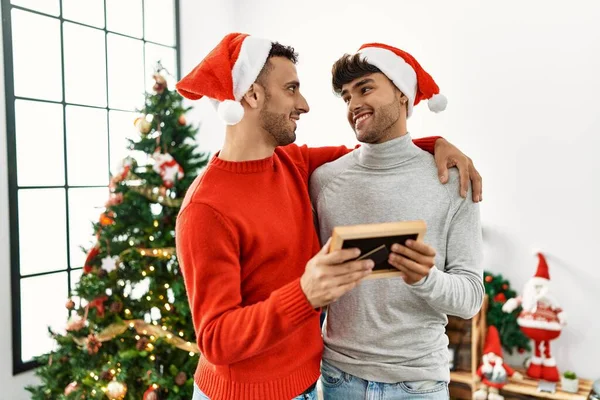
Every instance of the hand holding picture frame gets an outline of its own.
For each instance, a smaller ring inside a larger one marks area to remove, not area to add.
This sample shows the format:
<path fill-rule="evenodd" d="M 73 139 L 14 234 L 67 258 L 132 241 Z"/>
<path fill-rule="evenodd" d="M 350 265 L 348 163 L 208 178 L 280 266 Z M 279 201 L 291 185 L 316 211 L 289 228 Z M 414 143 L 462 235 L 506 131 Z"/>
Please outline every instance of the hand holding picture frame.
<path fill-rule="evenodd" d="M 357 259 L 372 259 L 375 264 L 373 271 L 366 279 L 370 279 L 400 276 L 400 271 L 388 263 L 388 257 L 391 251 L 391 246 L 395 243 L 403 245 L 408 240 L 422 241 L 426 230 L 426 225 L 425 221 L 419 220 L 414 221 L 403 221 L 387 223 L 354 225 L 350 226 L 338 226 L 333 229 L 332 240 L 330 247 L 330 252 L 344 248 L 360 248 L 361 254 Z"/>

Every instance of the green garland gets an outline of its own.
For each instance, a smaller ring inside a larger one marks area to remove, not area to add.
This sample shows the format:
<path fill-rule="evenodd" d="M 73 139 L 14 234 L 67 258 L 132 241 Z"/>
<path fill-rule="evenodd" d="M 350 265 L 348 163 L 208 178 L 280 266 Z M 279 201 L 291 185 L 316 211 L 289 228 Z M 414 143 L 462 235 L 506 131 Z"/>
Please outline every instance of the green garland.
<path fill-rule="evenodd" d="M 495 326 L 498 330 L 503 348 L 511 355 L 515 349 L 520 353 L 531 350 L 530 345 L 530 341 L 523 333 L 517 323 L 517 319 L 522 307 L 518 307 L 513 313 L 506 313 L 502 311 L 502 307 L 507 300 L 517 296 L 516 292 L 510 288 L 510 283 L 500 275 L 495 275 L 486 271 L 484 274 L 484 284 L 486 293 L 489 297 L 489 303 L 487 313 L 487 324 Z"/>

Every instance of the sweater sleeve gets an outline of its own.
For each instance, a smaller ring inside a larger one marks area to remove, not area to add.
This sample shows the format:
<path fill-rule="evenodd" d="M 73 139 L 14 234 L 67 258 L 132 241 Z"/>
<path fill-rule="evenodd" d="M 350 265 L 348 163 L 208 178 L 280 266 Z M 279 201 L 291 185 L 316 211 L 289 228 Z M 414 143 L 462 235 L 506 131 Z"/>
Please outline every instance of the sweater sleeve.
<path fill-rule="evenodd" d="M 446 264 L 443 272 L 434 266 L 427 277 L 415 284 L 410 286 L 415 293 L 424 298 L 427 303 L 435 309 L 446 314 L 460 317 L 466 319 L 472 318 L 481 308 L 485 292 L 483 281 L 482 254 L 482 239 L 479 209 L 479 204 L 471 202 L 471 197 L 467 195 L 467 199 L 458 198 L 459 203 L 449 223 L 446 250 Z"/>
<path fill-rule="evenodd" d="M 359 147 L 358 144 L 353 150 L 344 146 L 330 147 L 315 147 L 313 148 L 304 146 L 300 147 L 304 154 L 304 158 L 307 165 L 307 169 L 309 177 L 311 176 L 315 169 L 326 163 L 334 161 Z M 433 154 L 436 140 L 442 137 L 438 136 L 413 139 L 414 144 L 423 150 Z"/>
<path fill-rule="evenodd" d="M 434 154 L 435 144 L 438 139 L 443 138 L 439 136 L 430 136 L 432 137 L 427 137 L 415 139 L 413 139 L 413 143 L 418 147 L 427 152 L 433 155 Z"/>
<path fill-rule="evenodd" d="M 240 244 L 229 222 L 219 213 L 211 207 L 200 203 L 190 203 L 178 217 L 177 226 L 177 252 L 183 274 L 199 349 L 208 361 L 216 365 L 231 364 L 257 355 L 271 347 L 300 327 L 305 322 L 318 313 L 309 303 L 301 289 L 299 278 L 272 292 L 266 300 L 250 305 L 244 305 L 241 292 Z"/>

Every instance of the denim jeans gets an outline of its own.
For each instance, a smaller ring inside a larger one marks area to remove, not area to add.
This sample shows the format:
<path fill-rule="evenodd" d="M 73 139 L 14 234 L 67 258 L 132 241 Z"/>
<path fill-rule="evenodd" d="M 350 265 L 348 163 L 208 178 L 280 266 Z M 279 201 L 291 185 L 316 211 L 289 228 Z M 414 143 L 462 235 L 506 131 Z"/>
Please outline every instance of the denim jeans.
<path fill-rule="evenodd" d="M 317 390 L 315 387 L 315 389 L 307 394 L 297 396 L 291 400 L 317 400 L 318 398 L 317 394 Z M 194 387 L 194 392 L 192 400 L 210 400 L 195 384 Z M 260 399 L 247 399 L 250 400 L 262 400 Z"/>
<path fill-rule="evenodd" d="M 323 360 L 321 371 L 321 381 L 323 389 L 324 400 L 362 400 L 366 399 L 373 400 L 403 400 L 407 399 L 436 400 L 449 400 L 448 384 L 446 382 L 428 381 L 409 381 L 389 384 L 364 380 L 344 372 L 328 363 Z"/>

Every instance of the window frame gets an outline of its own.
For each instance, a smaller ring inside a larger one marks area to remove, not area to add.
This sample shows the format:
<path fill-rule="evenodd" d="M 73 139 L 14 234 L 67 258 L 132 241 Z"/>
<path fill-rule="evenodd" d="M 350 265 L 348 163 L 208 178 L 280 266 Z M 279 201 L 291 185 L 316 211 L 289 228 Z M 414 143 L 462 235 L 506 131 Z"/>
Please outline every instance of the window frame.
<path fill-rule="evenodd" d="M 146 84 L 151 77 L 146 76 L 146 44 L 153 44 L 174 49 L 175 53 L 176 71 L 170 71 L 176 78 L 180 76 L 181 67 L 180 36 L 180 0 L 174 0 L 174 47 L 146 39 L 145 0 L 141 0 L 142 6 L 142 37 L 138 38 L 107 29 L 107 1 L 103 0 L 104 10 L 104 27 L 100 28 L 63 17 L 63 0 L 57 0 L 59 4 L 59 15 L 55 16 L 21 6 L 12 4 L 10 0 L 1 0 L 2 15 L 4 69 L 6 112 L 6 125 L 9 221 L 10 253 L 12 332 L 12 356 L 13 376 L 38 367 L 34 360 L 22 361 L 22 352 L 21 281 L 24 279 L 66 272 L 68 293 L 65 293 L 65 301 L 71 292 L 71 273 L 82 268 L 73 268 L 70 264 L 69 201 L 69 188 L 90 188 L 107 187 L 107 185 L 69 185 L 68 177 L 67 128 L 66 112 L 68 106 L 83 106 L 89 108 L 107 110 L 107 128 L 108 156 L 110 160 L 110 134 L 109 111 L 133 111 L 109 107 L 109 72 L 108 61 L 109 57 L 108 38 L 109 33 L 141 41 L 144 60 L 144 80 Z M 27 100 L 62 105 L 64 152 L 65 185 L 23 186 L 24 189 L 46 189 L 57 188 L 65 190 L 65 226 L 67 245 L 67 264 L 64 268 L 21 276 L 20 264 L 19 210 L 18 197 L 19 190 L 17 170 L 17 140 L 15 106 L 16 100 Z M 15 96 L 13 74 L 14 69 L 11 12 L 14 8 L 43 16 L 57 19 L 60 24 L 62 90 L 62 101 L 56 101 L 25 97 Z M 65 64 L 64 49 L 65 43 L 63 31 L 65 22 L 104 31 L 106 88 L 106 107 L 101 107 L 67 102 L 65 96 Z M 68 315 L 65 310 L 65 322 Z"/>

